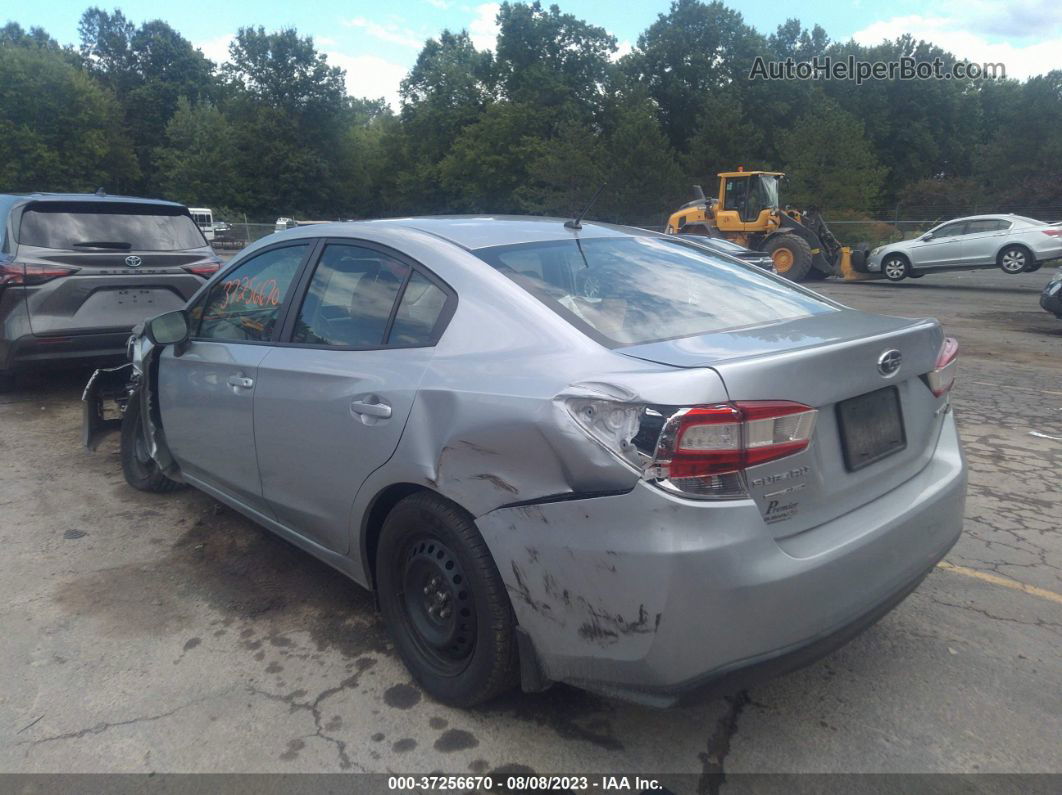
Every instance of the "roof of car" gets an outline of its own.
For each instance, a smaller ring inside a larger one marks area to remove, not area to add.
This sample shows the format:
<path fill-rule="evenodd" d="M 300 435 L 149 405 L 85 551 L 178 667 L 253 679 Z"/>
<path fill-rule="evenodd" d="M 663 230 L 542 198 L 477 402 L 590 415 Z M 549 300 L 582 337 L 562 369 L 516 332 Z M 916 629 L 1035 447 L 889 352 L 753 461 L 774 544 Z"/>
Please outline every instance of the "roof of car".
<path fill-rule="evenodd" d="M 512 244 L 581 238 L 610 237 L 645 234 L 646 230 L 587 221 L 576 231 L 563 226 L 570 219 L 526 216 L 486 215 L 468 215 L 464 216 L 429 216 L 387 219 L 319 226 L 314 230 L 318 234 L 326 234 L 331 226 L 349 230 L 351 226 L 364 224 L 375 226 L 409 228 L 428 233 L 469 250 Z"/>
<path fill-rule="evenodd" d="M 995 214 L 986 214 L 960 217 L 944 223 L 950 223 L 954 221 L 993 220 L 1004 220 L 1011 221 L 1015 220 L 1026 221 L 1033 221 L 1037 223 L 1044 223 L 1029 218 L 1012 213 L 999 213 Z"/>

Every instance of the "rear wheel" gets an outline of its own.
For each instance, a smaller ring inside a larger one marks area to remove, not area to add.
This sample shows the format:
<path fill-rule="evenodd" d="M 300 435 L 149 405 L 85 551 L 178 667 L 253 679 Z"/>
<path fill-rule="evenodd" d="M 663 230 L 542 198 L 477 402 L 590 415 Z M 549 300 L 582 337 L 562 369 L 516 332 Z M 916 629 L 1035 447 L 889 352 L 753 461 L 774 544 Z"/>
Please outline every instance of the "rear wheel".
<path fill-rule="evenodd" d="M 1043 263 L 1041 262 L 1036 262 L 1026 267 L 1026 272 L 1033 272 L 1037 271 L 1042 267 Z"/>
<path fill-rule="evenodd" d="M 473 706 L 509 690 L 517 683 L 518 665 L 514 617 L 504 585 L 492 557 L 470 516 L 453 504 L 432 493 L 422 492 L 403 499 L 386 518 L 379 541 L 376 564 L 379 605 L 397 650 L 416 681 L 437 700 L 460 707 Z"/>
<path fill-rule="evenodd" d="M 771 256 L 775 272 L 793 281 L 804 281 L 812 269 L 812 256 L 810 246 L 807 241 L 793 234 L 781 234 L 769 239 L 763 249 Z"/>
<path fill-rule="evenodd" d="M 156 493 L 167 493 L 182 488 L 184 484 L 171 479 L 161 472 L 156 462 L 151 458 L 144 435 L 139 394 L 134 394 L 130 399 L 122 419 L 120 452 L 124 477 L 128 484 L 139 490 Z"/>
<path fill-rule="evenodd" d="M 998 265 L 1005 272 L 1009 274 L 1017 274 L 1024 271 L 1035 262 L 1028 250 L 1021 246 L 1009 246 L 1000 252 L 998 259 Z"/>
<path fill-rule="evenodd" d="M 910 275 L 910 266 L 906 258 L 900 255 L 890 255 L 883 260 L 881 270 L 884 276 L 891 281 L 898 282 Z"/>

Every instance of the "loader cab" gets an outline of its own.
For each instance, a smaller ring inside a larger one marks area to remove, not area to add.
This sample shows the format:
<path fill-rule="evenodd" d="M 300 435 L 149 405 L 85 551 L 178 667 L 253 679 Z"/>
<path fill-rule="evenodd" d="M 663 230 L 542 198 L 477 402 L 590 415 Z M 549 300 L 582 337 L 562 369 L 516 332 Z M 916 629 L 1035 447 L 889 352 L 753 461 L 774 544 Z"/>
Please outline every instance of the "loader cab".
<path fill-rule="evenodd" d="M 779 206 L 779 193 L 778 184 L 783 174 L 776 172 L 752 171 L 720 172 L 719 200 L 715 223 L 721 231 L 746 232 L 766 232 L 777 224 L 772 219 Z"/>

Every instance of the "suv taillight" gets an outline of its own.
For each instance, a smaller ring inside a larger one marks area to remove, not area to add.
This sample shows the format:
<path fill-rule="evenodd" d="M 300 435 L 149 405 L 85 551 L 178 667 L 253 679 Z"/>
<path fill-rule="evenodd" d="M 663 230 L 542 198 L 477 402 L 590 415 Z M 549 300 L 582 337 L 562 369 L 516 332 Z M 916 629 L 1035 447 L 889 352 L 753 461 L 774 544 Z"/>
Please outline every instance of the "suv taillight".
<path fill-rule="evenodd" d="M 221 259 L 215 256 L 205 259 L 204 261 L 189 265 L 182 266 L 184 270 L 195 275 L 208 279 L 219 270 L 223 263 Z"/>
<path fill-rule="evenodd" d="M 27 285 L 31 286 L 41 284 L 57 278 L 68 276 L 81 270 L 71 266 L 31 264 L 25 264 L 9 258 L 0 260 L 0 287 L 8 285 Z"/>
<path fill-rule="evenodd" d="M 746 468 L 770 462 L 805 450 L 809 445 L 818 411 L 803 404 L 786 401 L 739 401 L 713 406 L 682 409 L 671 416 L 661 432 L 653 458 L 647 472 L 660 486 L 692 496 L 721 499 L 747 497 L 744 474 Z"/>
<path fill-rule="evenodd" d="M 955 381 L 957 367 L 958 343 L 956 339 L 946 336 L 933 370 L 926 374 L 925 378 L 926 382 L 935 397 L 941 397 L 950 391 Z"/>

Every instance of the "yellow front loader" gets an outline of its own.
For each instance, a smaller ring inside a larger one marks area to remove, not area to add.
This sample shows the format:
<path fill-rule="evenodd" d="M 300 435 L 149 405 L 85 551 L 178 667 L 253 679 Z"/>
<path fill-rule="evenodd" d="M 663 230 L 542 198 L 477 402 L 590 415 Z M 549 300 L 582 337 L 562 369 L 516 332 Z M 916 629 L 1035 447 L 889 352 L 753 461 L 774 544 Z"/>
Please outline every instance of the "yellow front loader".
<path fill-rule="evenodd" d="M 777 273 L 797 282 L 837 276 L 847 281 L 881 278 L 878 274 L 865 273 L 866 251 L 852 249 L 839 243 L 815 208 L 800 211 L 781 207 L 779 201 L 779 183 L 784 175 L 779 172 L 737 170 L 719 173 L 719 197 L 707 198 L 700 186 L 694 186 L 695 198 L 671 215 L 665 231 L 669 234 L 697 234 L 724 238 L 751 249 L 769 253 Z"/>

